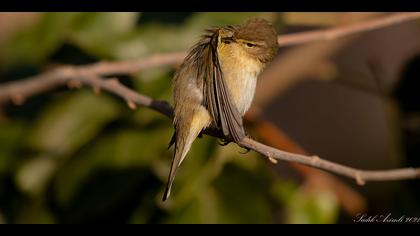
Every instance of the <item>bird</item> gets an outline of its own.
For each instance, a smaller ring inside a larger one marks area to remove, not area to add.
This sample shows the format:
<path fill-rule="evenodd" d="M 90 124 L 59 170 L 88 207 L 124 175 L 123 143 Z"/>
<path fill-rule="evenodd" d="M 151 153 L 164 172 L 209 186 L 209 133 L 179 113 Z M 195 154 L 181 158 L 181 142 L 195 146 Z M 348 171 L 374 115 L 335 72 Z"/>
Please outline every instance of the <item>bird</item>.
<path fill-rule="evenodd" d="M 271 23 L 264 19 L 258 18 L 253 18 L 240 25 L 230 25 L 219 27 L 214 27 L 207 29 L 198 42 L 193 46 L 176 72 L 173 79 L 173 91 L 172 96 L 174 103 L 174 117 L 173 122 L 174 132 L 168 147 L 174 146 L 174 153 L 165 191 L 162 200 L 165 201 L 169 198 L 177 170 L 185 158 L 193 142 L 206 128 L 211 127 L 221 130 L 225 137 L 237 143 L 247 135 L 244 129 L 242 118 L 250 107 L 255 93 L 258 76 L 268 64 L 273 60 L 277 53 L 278 47 L 276 30 Z"/>

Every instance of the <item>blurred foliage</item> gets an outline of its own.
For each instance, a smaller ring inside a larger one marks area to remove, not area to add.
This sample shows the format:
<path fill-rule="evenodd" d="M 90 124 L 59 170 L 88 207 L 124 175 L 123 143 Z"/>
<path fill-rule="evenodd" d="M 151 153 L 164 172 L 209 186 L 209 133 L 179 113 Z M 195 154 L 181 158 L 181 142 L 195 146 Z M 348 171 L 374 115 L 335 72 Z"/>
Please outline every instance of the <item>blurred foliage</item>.
<path fill-rule="evenodd" d="M 324 224 L 333 222 L 338 216 L 338 202 L 334 194 L 326 190 L 309 191 L 303 186 L 299 188 L 290 182 L 277 181 L 273 186 L 272 191 L 279 201 L 285 205 L 286 223 L 313 223 Z"/>
<path fill-rule="evenodd" d="M 285 12 L 283 17 L 287 24 L 303 25 L 308 26 L 312 25 L 319 26 L 332 26 L 337 25 L 342 22 L 341 16 L 342 18 L 342 13 L 338 12 L 335 13 L 331 12 Z"/>
<path fill-rule="evenodd" d="M 98 222 L 159 223 L 277 223 L 282 222 L 303 223 L 331 223 L 336 221 L 338 208 L 336 200 L 327 193 L 304 194 L 294 183 L 283 182 L 268 163 L 252 152 L 240 154 L 243 150 L 233 144 L 221 147 L 214 138 L 204 137 L 195 142 L 177 177 L 170 200 L 164 204 L 160 201 L 171 162 L 172 150 L 167 151 L 167 145 L 172 133 L 172 127 L 169 120 L 156 112 L 142 108 L 132 112 L 120 99 L 104 93 L 97 97 L 88 87 L 77 91 L 61 90 L 29 99 L 26 104 L 18 107 L 12 105 L 4 106 L 0 121 L 0 223 L 75 223 Z M 161 21 L 161 13 L 44 13 L 35 24 L 17 31 L 0 49 L 1 81 L 16 79 L 13 74 L 30 74 L 56 63 L 76 63 L 83 60 L 120 59 L 143 57 L 153 53 L 186 50 L 193 44 L 207 27 L 228 24 L 239 24 L 251 17 L 273 17 L 273 13 L 194 13 L 181 16 L 174 14 L 173 22 L 168 15 Z M 130 78 L 121 78 L 123 82 L 141 92 L 158 99 L 170 100 L 171 89 L 170 80 L 174 72 L 173 68 L 158 68 L 142 71 Z M 280 208 L 285 208 L 286 212 L 281 218 L 276 214 Z M 274 15 L 277 23 L 281 26 L 281 17 Z"/>

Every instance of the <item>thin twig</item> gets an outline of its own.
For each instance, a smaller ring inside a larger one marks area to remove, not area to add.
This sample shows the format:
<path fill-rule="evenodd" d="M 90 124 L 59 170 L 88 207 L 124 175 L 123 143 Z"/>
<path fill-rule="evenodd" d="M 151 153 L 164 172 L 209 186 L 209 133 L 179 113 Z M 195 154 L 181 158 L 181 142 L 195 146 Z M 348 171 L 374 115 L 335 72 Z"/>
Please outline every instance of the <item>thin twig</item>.
<path fill-rule="evenodd" d="M 420 18 L 420 12 L 412 12 L 410 13 L 398 13 L 359 23 L 348 25 L 350 26 L 341 26 L 330 29 L 321 30 L 317 30 L 308 32 L 297 33 L 281 36 L 278 39 L 278 44 L 281 46 L 288 46 L 323 40 L 330 40 L 346 36 L 357 33 L 368 31 L 385 27 L 403 22 L 412 20 Z"/>
<path fill-rule="evenodd" d="M 185 53 L 181 52 L 174 53 L 160 54 L 141 59 L 111 62 L 104 61 L 88 65 L 80 66 L 60 66 L 55 69 L 36 76 L 31 77 L 21 80 L 2 84 L 0 88 L 0 104 L 10 100 L 14 101 L 16 97 L 26 98 L 43 92 L 48 91 L 61 85 L 63 85 L 63 81 L 68 79 L 69 75 L 73 75 L 76 73 L 82 73 L 85 71 L 98 76 L 103 76 L 125 74 L 131 74 L 147 68 L 151 68 L 159 66 L 172 65 L 179 64 L 185 56 Z M 94 85 L 94 90 L 98 91 L 96 87 Z"/>
<path fill-rule="evenodd" d="M 119 96 L 129 104 L 134 103 L 139 106 L 148 107 L 161 113 L 168 117 L 172 118 L 173 114 L 172 108 L 168 103 L 160 101 L 156 101 L 149 97 L 141 94 L 123 85 L 116 79 L 103 79 L 97 75 L 87 70 L 74 67 L 66 67 L 56 71 L 35 77 L 27 83 L 22 86 L 9 86 L 9 89 L 13 89 L 21 96 L 29 95 L 23 89 L 34 88 L 39 90 L 35 82 L 43 84 L 50 88 L 53 86 L 64 85 L 70 81 L 77 81 L 83 84 L 99 88 Z M 240 146 L 248 148 L 268 157 L 278 160 L 298 163 L 309 166 L 328 171 L 355 179 L 360 186 L 368 181 L 383 181 L 409 179 L 420 178 L 420 168 L 409 168 L 379 171 L 362 170 L 349 167 L 325 160 L 318 157 L 314 157 L 291 153 L 276 149 L 249 138 L 245 138 L 238 143 Z M 215 133 L 211 130 L 205 133 L 219 138 L 221 136 Z M 0 89 L 0 93 L 5 90 Z"/>
<path fill-rule="evenodd" d="M 20 103 L 24 102 L 26 98 L 52 89 L 64 85 L 74 85 L 85 84 L 93 87 L 95 91 L 103 90 L 117 95 L 124 99 L 131 108 L 137 108 L 132 104 L 151 108 L 169 117 L 173 117 L 173 112 L 171 107 L 167 102 L 156 101 L 149 97 L 141 94 L 121 84 L 115 79 L 103 80 L 100 76 L 120 74 L 130 74 L 145 68 L 149 68 L 153 66 L 180 64 L 186 53 L 171 53 L 158 55 L 153 57 L 139 60 L 118 62 L 100 62 L 92 65 L 82 66 L 64 66 L 48 72 L 16 82 L 11 82 L 4 84 L 0 87 L 0 102 L 13 101 Z M 339 174 L 351 178 L 355 179 L 358 184 L 364 184 L 368 181 L 385 181 L 420 178 L 420 168 L 407 168 L 379 171 L 362 170 L 342 165 L 329 161 L 320 158 L 285 152 L 263 144 L 249 138 L 245 138 L 237 144 L 260 153 L 265 156 L 279 160 L 298 163 Z M 308 42 L 316 40 L 327 40 L 369 30 L 387 26 L 420 17 L 420 13 L 400 13 L 374 20 L 345 27 L 319 31 L 295 34 L 283 36 L 279 36 L 279 43 L 281 46 Z M 211 130 L 206 133 L 216 137 L 221 136 Z"/>
<path fill-rule="evenodd" d="M 364 197 L 341 180 L 335 176 L 327 172 L 292 162 L 288 165 L 292 168 L 304 178 L 304 186 L 308 191 L 323 189 L 325 188 L 333 192 L 340 203 L 343 209 L 348 215 L 352 216 L 360 212 L 366 211 L 367 203 Z M 259 139 L 266 144 L 278 149 L 299 154 L 308 155 L 308 153 L 287 135 L 277 126 L 270 121 L 264 118 L 263 114 L 252 108 L 247 114 L 245 118 L 255 131 Z"/>
<path fill-rule="evenodd" d="M 145 59 L 139 59 L 122 61 L 110 62 L 99 62 L 85 67 L 84 69 L 89 71 L 92 73 L 99 75 L 132 74 L 147 68 L 150 68 L 158 66 L 171 65 L 175 65 L 180 63 L 186 57 L 186 52 L 175 52 L 173 53 L 167 53 L 157 54 L 152 56 Z"/>
<path fill-rule="evenodd" d="M 335 27 L 331 29 L 311 31 L 307 32 L 282 35 L 278 37 L 279 46 L 287 46 L 311 42 L 319 40 L 330 40 L 356 33 L 388 26 L 406 21 L 412 20 L 420 17 L 420 13 L 397 13 L 391 15 L 372 20 L 354 24 L 347 26 Z M 80 69 L 88 70 L 96 74 L 101 76 L 121 74 L 131 74 L 143 69 L 157 66 L 170 65 L 175 65 L 180 63 L 186 55 L 186 52 L 177 52 L 173 53 L 158 54 L 147 58 L 123 61 L 109 62 L 105 61 L 78 67 Z M 42 80 L 37 80 L 38 76 L 32 77 L 24 81 L 12 82 L 3 84 L 0 90 L 0 103 L 9 100 L 14 100 L 12 96 L 25 98 L 51 89 L 62 83 L 58 80 L 56 74 L 61 75 L 66 74 L 61 71 L 65 67 L 60 68 L 42 75 Z M 43 77 L 48 77 L 53 79 L 47 79 Z"/>
<path fill-rule="evenodd" d="M 362 185 L 369 181 L 385 181 L 420 178 L 420 168 L 406 168 L 387 170 L 377 170 L 377 171 L 357 169 L 339 164 L 326 160 L 320 158 L 285 152 L 260 143 L 254 140 L 246 138 L 240 142 L 240 145 L 251 149 L 258 152 L 263 155 L 272 157 L 279 160 L 293 162 L 302 164 L 324 170 L 351 178 L 355 179 L 359 185 Z"/>

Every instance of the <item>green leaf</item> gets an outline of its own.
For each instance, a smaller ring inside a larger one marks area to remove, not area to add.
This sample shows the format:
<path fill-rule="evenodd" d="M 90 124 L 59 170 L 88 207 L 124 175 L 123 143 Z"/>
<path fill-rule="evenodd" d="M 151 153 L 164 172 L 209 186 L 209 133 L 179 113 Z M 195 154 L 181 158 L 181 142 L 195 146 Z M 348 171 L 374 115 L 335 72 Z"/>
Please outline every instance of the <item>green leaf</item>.
<path fill-rule="evenodd" d="M 5 43 L 0 56 L 0 68 L 2 69 L 17 65 L 21 65 L 26 63 L 41 64 L 49 55 L 51 53 L 58 48 L 65 38 L 67 33 L 71 30 L 71 26 L 73 22 L 78 16 L 81 13 L 43 13 L 41 20 L 36 24 L 30 28 L 23 31 L 19 31 L 9 40 Z"/>
<path fill-rule="evenodd" d="M 278 200 L 281 203 L 288 203 L 289 201 L 293 201 L 293 197 L 296 192 L 298 188 L 298 187 L 295 182 L 282 180 L 277 180 L 272 186 L 271 192 L 274 198 Z"/>
<path fill-rule="evenodd" d="M 199 197 L 193 199 L 187 206 L 176 211 L 172 213 L 171 217 L 167 218 L 163 223 L 178 224 L 211 224 L 222 223 L 220 215 L 221 213 L 221 209 L 214 189 L 208 188 L 199 194 Z"/>
<path fill-rule="evenodd" d="M 119 108 L 115 101 L 108 97 L 104 96 L 95 96 L 89 91 L 83 91 L 77 92 L 75 91 L 70 95 L 59 99 L 51 104 L 42 112 L 41 117 L 35 121 L 34 128 L 29 131 L 28 137 L 29 145 L 38 150 L 51 153 L 57 155 L 69 155 L 73 153 L 83 145 L 93 138 L 101 129 L 105 124 L 116 118 L 119 112 Z"/>
<path fill-rule="evenodd" d="M 169 68 L 150 68 L 152 69 L 147 69 L 140 72 L 138 76 L 133 80 L 135 88 L 139 93 L 148 94 L 155 99 L 159 99 L 169 101 L 172 90 L 172 83 L 171 78 L 168 72 L 173 70 Z"/>
<path fill-rule="evenodd" d="M 305 188 L 299 188 L 299 186 L 291 181 L 277 180 L 272 186 L 271 191 L 272 197 L 285 207 L 285 223 L 296 223 L 300 224 L 304 223 L 311 224 L 320 224 L 333 223 L 337 220 L 339 208 L 338 201 L 333 193 L 332 193 L 327 190 L 309 190 Z"/>
<path fill-rule="evenodd" d="M 17 121 L 12 122 L 6 122 L 0 125 L 0 131 L 1 129 L 0 136 L 0 174 L 8 172 L 12 173 L 14 171 L 15 167 L 14 163 L 18 163 L 18 157 L 16 156 L 16 152 L 22 144 L 22 138 L 24 137 L 26 130 L 25 123 Z"/>
<path fill-rule="evenodd" d="M 184 161 L 178 169 L 176 179 L 172 188 L 172 195 L 166 207 L 170 208 L 174 207 L 175 209 L 182 208 L 195 198 L 199 196 L 211 183 L 214 178 L 216 178 L 223 164 L 219 158 L 215 158 L 215 152 L 217 145 L 215 138 L 204 137 L 201 139 L 197 138 L 194 142 Z M 173 148 L 170 152 L 171 156 L 165 160 L 163 171 L 159 172 L 161 178 L 165 183 L 169 172 L 172 160 Z"/>
<path fill-rule="evenodd" d="M 36 195 L 38 196 L 42 194 L 47 186 L 57 167 L 57 160 L 52 158 L 44 157 L 38 157 L 29 160 L 23 163 L 18 171 L 16 175 L 16 180 L 17 184 L 23 191 L 32 195 Z"/>
<path fill-rule="evenodd" d="M 113 131 L 111 134 L 99 138 L 88 146 L 83 152 L 76 157 L 68 161 L 64 167 L 60 171 L 57 177 L 56 186 L 58 201 L 65 206 L 77 191 L 79 187 L 87 177 L 91 173 L 96 169 L 103 168 L 115 168 L 119 169 L 133 167 L 149 167 L 160 158 L 170 158 L 170 154 L 166 148 L 168 142 L 161 137 L 168 137 L 169 141 L 171 129 L 155 127 L 151 129 L 122 129 Z"/>
<path fill-rule="evenodd" d="M 113 144 L 112 136 L 106 136 L 98 139 L 86 150 L 82 153 L 67 161 L 65 166 L 63 166 L 57 174 L 54 183 L 56 200 L 60 206 L 67 207 L 71 200 L 77 192 L 82 184 L 95 169 L 107 163 L 108 159 L 112 158 L 115 153 L 115 147 Z"/>
<path fill-rule="evenodd" d="M 190 48 L 199 38 L 203 34 L 205 29 L 210 27 L 231 24 L 240 24 L 252 17 L 262 16 L 264 14 L 258 13 L 237 13 L 233 14 L 217 13 L 196 13 L 189 17 L 183 25 L 179 26 L 170 24 L 162 24 L 155 22 L 147 23 L 143 24 L 125 37 L 119 39 L 118 43 L 114 42 L 112 48 L 115 58 L 124 59 L 135 58 L 155 53 L 181 51 L 184 51 Z"/>
<path fill-rule="evenodd" d="M 131 216 L 129 222 L 131 224 L 137 224 L 156 223 L 153 220 L 154 217 L 159 210 L 156 207 L 156 199 L 157 195 L 155 191 L 155 189 L 144 189 L 145 193 L 142 194 L 143 201 L 141 201 Z"/>
<path fill-rule="evenodd" d="M 172 224 L 194 224 L 203 223 L 200 218 L 200 207 L 201 209 L 200 203 L 197 199 L 193 199 L 193 201 L 186 207 L 179 211 L 173 213 L 171 218 L 170 216 L 161 223 Z"/>
<path fill-rule="evenodd" d="M 159 157 L 163 157 L 166 152 L 166 156 L 170 156 L 166 148 L 172 132 L 172 129 L 155 127 L 155 130 L 123 130 L 115 135 L 114 138 L 115 155 L 108 160 L 109 165 L 122 167 L 127 166 L 139 165 L 140 166 L 150 165 L 155 160 Z M 162 138 L 166 136 L 166 140 Z"/>
<path fill-rule="evenodd" d="M 295 193 L 286 206 L 286 223 L 296 223 L 303 224 L 301 223 L 312 224 L 328 224 L 335 223 L 337 219 L 338 215 L 339 207 L 338 202 L 334 194 L 328 191 L 324 190 L 317 191 L 313 192 L 308 192 L 303 189 L 300 190 L 295 192 Z"/>
<path fill-rule="evenodd" d="M 120 13 L 116 12 L 98 12 L 94 13 L 82 13 L 75 23 L 69 36 L 71 41 L 80 47 L 93 54 L 109 58 L 114 56 L 119 44 L 124 37 L 133 30 L 136 25 L 137 19 L 139 14 L 134 12 L 129 13 L 125 12 Z"/>
<path fill-rule="evenodd" d="M 105 168 L 96 168 L 87 176 L 66 205 L 57 204 L 57 208 L 61 209 L 61 218 L 63 223 L 90 223 L 105 222 L 124 223 L 128 221 L 134 210 L 138 205 L 151 204 L 150 197 L 156 196 L 156 186 L 159 184 L 156 178 L 149 169 L 145 168 L 132 167 L 126 168 Z M 66 186 L 57 185 L 57 187 L 66 188 Z"/>
<path fill-rule="evenodd" d="M 272 223 L 272 208 L 267 194 L 270 186 L 270 180 L 268 176 L 261 171 L 255 172 L 249 172 L 239 168 L 234 165 L 228 164 L 225 167 L 221 175 L 217 179 L 214 184 L 217 191 L 218 201 L 220 202 L 221 212 L 221 217 L 220 222 L 225 223 Z"/>

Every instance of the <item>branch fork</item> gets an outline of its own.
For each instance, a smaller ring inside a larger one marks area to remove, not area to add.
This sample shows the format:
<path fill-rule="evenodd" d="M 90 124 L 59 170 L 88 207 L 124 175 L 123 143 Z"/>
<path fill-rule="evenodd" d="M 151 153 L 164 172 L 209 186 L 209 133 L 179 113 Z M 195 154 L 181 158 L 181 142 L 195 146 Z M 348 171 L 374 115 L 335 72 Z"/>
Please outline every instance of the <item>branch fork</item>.
<path fill-rule="evenodd" d="M 91 86 L 95 94 L 105 91 L 119 96 L 127 103 L 128 107 L 134 110 L 139 106 L 147 107 L 173 119 L 173 109 L 167 102 L 154 100 L 123 85 L 116 79 L 103 79 L 102 76 L 111 76 L 117 74 L 132 74 L 142 69 L 156 66 L 177 65 L 182 61 L 186 54 L 182 52 L 177 53 L 159 54 L 148 58 L 128 61 L 108 62 L 99 62 L 91 65 L 81 66 L 62 66 L 50 71 L 18 81 L 5 83 L 0 86 L 0 104 L 10 101 L 17 105 L 22 104 L 29 97 L 62 86 L 66 85 L 70 88 L 80 88 L 84 85 Z M 358 185 L 363 185 L 369 181 L 388 181 L 420 178 L 420 168 L 406 168 L 387 170 L 365 170 L 353 168 L 322 159 L 317 156 L 309 156 L 287 152 L 268 146 L 248 137 L 246 137 L 236 144 L 248 149 L 253 150 L 267 157 L 269 161 L 275 164 L 280 160 L 297 163 L 327 171 L 354 179 Z M 279 46 L 283 46 L 341 37 L 360 32 L 371 30 L 414 19 L 420 18 L 420 13 L 398 13 L 386 17 L 339 28 L 312 32 L 297 33 L 278 37 Z M 222 138 L 215 130 L 205 130 L 207 135 Z"/>

